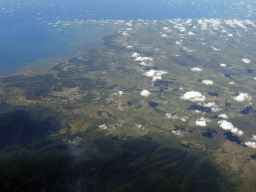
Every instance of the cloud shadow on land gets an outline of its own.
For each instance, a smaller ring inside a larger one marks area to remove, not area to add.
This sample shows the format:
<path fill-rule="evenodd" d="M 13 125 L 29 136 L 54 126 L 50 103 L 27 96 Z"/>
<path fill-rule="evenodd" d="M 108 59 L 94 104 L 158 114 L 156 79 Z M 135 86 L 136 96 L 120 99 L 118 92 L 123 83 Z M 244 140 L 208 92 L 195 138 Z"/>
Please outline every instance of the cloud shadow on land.
<path fill-rule="evenodd" d="M 37 156 L 29 155 L 24 155 L 11 160 L 1 161 L 0 185 L 4 191 L 18 191 L 31 189 L 38 191 L 44 189 L 48 191 L 148 191 L 171 191 L 180 192 L 194 191 L 198 192 L 203 191 L 234 191 L 233 186 L 228 183 L 226 178 L 222 175 L 214 164 L 209 160 L 205 159 L 204 155 L 200 155 L 182 147 L 167 147 L 155 142 L 154 140 L 148 140 L 144 137 L 138 139 L 116 140 L 111 140 L 111 137 L 96 139 L 98 140 L 85 141 L 79 140 L 80 153 L 79 157 L 72 154 L 68 146 L 73 143 L 59 141 L 53 142 L 49 147 L 37 152 Z M 84 136 L 80 135 L 81 139 Z"/>
<path fill-rule="evenodd" d="M 1 139 L 0 146 L 0 151 L 6 147 L 14 145 L 21 146 L 37 141 L 44 139 L 52 133 L 58 131 L 60 125 L 58 121 L 53 117 L 50 116 L 42 118 L 41 119 L 41 115 L 48 112 L 46 108 L 44 112 L 43 112 L 36 109 L 32 112 L 27 110 L 21 109 L 16 109 L 18 110 L 13 110 L 9 112 L 1 113 L 0 116 L 0 141 Z M 36 110 L 37 115 L 33 114 Z M 53 113 L 49 113 L 49 115 L 52 114 Z M 39 118 L 35 116 L 40 116 Z M 40 147 L 41 143 L 40 145 L 36 147 Z"/>

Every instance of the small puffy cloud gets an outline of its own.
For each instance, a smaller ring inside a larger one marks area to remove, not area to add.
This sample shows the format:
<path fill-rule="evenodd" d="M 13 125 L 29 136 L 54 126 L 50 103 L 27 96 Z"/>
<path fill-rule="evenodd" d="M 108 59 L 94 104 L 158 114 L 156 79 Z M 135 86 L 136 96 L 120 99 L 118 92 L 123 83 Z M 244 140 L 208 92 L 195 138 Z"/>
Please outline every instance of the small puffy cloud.
<path fill-rule="evenodd" d="M 203 118 L 201 118 L 195 122 L 197 126 L 200 126 L 205 127 L 207 125 L 206 122 L 207 120 L 202 117 Z"/>
<path fill-rule="evenodd" d="M 209 80 L 204 80 L 201 82 L 207 85 L 213 85 L 213 81 Z"/>
<path fill-rule="evenodd" d="M 181 41 L 176 41 L 176 44 L 179 45 L 183 42 Z"/>
<path fill-rule="evenodd" d="M 212 46 L 211 48 L 216 51 L 220 51 L 221 50 Z"/>
<path fill-rule="evenodd" d="M 200 93 L 201 92 L 189 91 L 191 92 L 186 92 L 182 97 L 181 95 L 181 99 L 187 100 L 195 102 L 196 101 L 205 101 L 206 99 L 207 98 Z"/>
<path fill-rule="evenodd" d="M 170 37 L 169 36 L 165 34 L 162 34 L 161 37 L 166 38 Z"/>
<path fill-rule="evenodd" d="M 251 98 L 248 93 L 240 93 L 238 96 L 234 97 L 234 101 L 235 100 L 239 102 L 242 102 L 247 99 L 247 100 L 251 100 Z"/>
<path fill-rule="evenodd" d="M 124 24 L 127 26 L 132 27 L 133 26 L 132 23 L 127 22 L 127 23 Z"/>
<path fill-rule="evenodd" d="M 209 102 L 209 103 L 202 105 L 206 107 L 211 107 L 215 106 L 215 102 Z"/>
<path fill-rule="evenodd" d="M 242 61 L 247 64 L 251 63 L 250 62 L 250 60 L 248 59 L 243 58 Z"/>
<path fill-rule="evenodd" d="M 253 139 L 256 140 L 256 135 L 253 135 Z"/>
<path fill-rule="evenodd" d="M 222 67 L 226 67 L 226 64 L 222 63 L 219 65 Z"/>
<path fill-rule="evenodd" d="M 144 61 L 143 61 L 139 63 L 141 64 L 139 65 L 148 66 L 153 66 L 151 63 L 147 62 L 147 63 Z"/>
<path fill-rule="evenodd" d="M 194 33 L 190 31 L 188 34 L 188 35 L 192 35 L 190 36 L 195 35 Z"/>
<path fill-rule="evenodd" d="M 244 134 L 243 131 L 239 130 L 237 133 L 238 136 L 240 136 Z"/>
<path fill-rule="evenodd" d="M 132 54 L 132 57 L 139 57 L 141 55 L 139 53 L 135 52 Z"/>
<path fill-rule="evenodd" d="M 173 130 L 172 133 L 178 136 L 181 135 L 181 131 L 179 130 Z"/>
<path fill-rule="evenodd" d="M 134 60 L 137 61 L 153 61 L 153 59 L 149 57 L 143 57 L 139 56 Z"/>
<path fill-rule="evenodd" d="M 155 70 L 151 70 L 145 73 L 145 75 L 149 77 L 153 77 L 156 73 L 156 71 Z"/>
<path fill-rule="evenodd" d="M 177 119 L 179 117 L 175 116 L 177 115 L 173 116 L 169 113 L 166 113 L 164 118 L 171 119 L 172 118 L 173 119 Z"/>
<path fill-rule="evenodd" d="M 167 74 L 167 72 L 166 71 L 156 70 L 151 70 L 145 73 L 145 75 L 149 77 L 152 77 L 152 81 L 154 81 L 158 79 L 162 79 L 162 77 L 161 76 L 165 74 Z"/>
<path fill-rule="evenodd" d="M 126 35 L 124 36 L 130 35 L 125 31 L 121 33 L 123 34 L 121 35 Z"/>
<path fill-rule="evenodd" d="M 217 105 L 215 105 L 210 109 L 214 112 L 216 112 L 220 110 Z"/>
<path fill-rule="evenodd" d="M 235 128 L 232 123 L 226 121 L 226 120 L 225 120 L 218 121 L 218 124 L 220 124 L 220 127 L 225 130 L 233 130 L 231 129 Z"/>
<path fill-rule="evenodd" d="M 225 120 L 220 120 L 222 121 L 218 121 L 218 123 L 222 129 L 231 131 L 233 134 L 237 134 L 239 136 L 243 135 L 243 131 L 239 130 L 238 128 L 234 127 L 232 123 Z"/>
<path fill-rule="evenodd" d="M 189 117 L 185 116 L 181 118 L 181 121 L 185 122 L 189 119 L 187 118 Z"/>
<path fill-rule="evenodd" d="M 203 70 L 200 68 L 198 68 L 194 67 L 196 68 L 191 68 L 192 71 L 199 72 Z"/>
<path fill-rule="evenodd" d="M 180 27 L 179 30 L 180 28 L 180 32 L 185 32 L 186 31 L 185 27 Z"/>
<path fill-rule="evenodd" d="M 183 50 L 190 52 L 195 52 L 197 50 L 190 50 L 186 47 L 183 47 Z"/>
<path fill-rule="evenodd" d="M 151 94 L 148 90 L 144 90 L 140 92 L 141 95 L 147 97 Z"/>
<path fill-rule="evenodd" d="M 170 113 L 166 113 L 165 116 L 165 118 L 169 118 L 167 119 L 172 118 L 172 115 Z"/>
<path fill-rule="evenodd" d="M 118 93 L 120 95 L 124 94 L 122 93 L 124 92 L 120 90 Z"/>
<path fill-rule="evenodd" d="M 256 77 L 254 77 L 254 80 L 256 80 Z"/>
<path fill-rule="evenodd" d="M 130 49 L 134 47 L 130 45 L 125 47 L 128 49 Z"/>
<path fill-rule="evenodd" d="M 249 147 L 254 148 L 256 148 L 256 142 L 245 142 L 244 144 Z"/>
<path fill-rule="evenodd" d="M 234 82 L 229 82 L 228 84 L 232 85 L 236 84 Z"/>
<path fill-rule="evenodd" d="M 210 109 L 214 112 L 219 111 L 218 104 L 217 106 L 215 102 L 209 102 L 209 103 L 202 105 L 205 107 L 212 108 Z"/>
<path fill-rule="evenodd" d="M 99 128 L 103 129 L 107 129 L 107 126 L 104 124 L 100 125 L 99 124 Z"/>
<path fill-rule="evenodd" d="M 226 119 L 226 118 L 230 118 L 225 114 L 219 114 L 218 117 Z"/>

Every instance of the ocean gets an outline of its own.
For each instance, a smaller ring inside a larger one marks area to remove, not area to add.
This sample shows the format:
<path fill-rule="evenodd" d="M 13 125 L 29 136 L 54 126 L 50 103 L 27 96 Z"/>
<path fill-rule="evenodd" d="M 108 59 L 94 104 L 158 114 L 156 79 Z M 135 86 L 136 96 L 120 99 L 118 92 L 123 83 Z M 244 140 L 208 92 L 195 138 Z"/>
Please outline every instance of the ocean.
<path fill-rule="evenodd" d="M 0 41 L 1 45 L 0 58 L 0 77 L 9 75 L 34 66 L 43 66 L 54 63 L 59 59 L 74 56 L 83 49 L 84 45 L 92 42 L 113 29 L 110 26 L 88 25 L 82 27 L 59 31 L 48 25 L 48 23 L 53 23 L 60 21 L 89 20 L 89 19 L 100 20 L 104 19 L 123 20 L 136 20 L 140 19 L 147 20 L 175 19 L 180 18 L 182 19 L 209 18 L 249 17 L 243 14 L 237 15 L 237 11 L 248 13 L 248 7 L 237 4 L 217 1 L 209 2 L 202 1 L 194 2 L 189 1 L 185 2 L 173 1 L 149 1 L 144 0 L 138 1 L 134 0 L 118 1 L 104 1 L 100 0 L 96 1 L 86 2 L 80 0 L 72 1 L 60 1 L 56 0 L 52 1 L 31 1 L 0 1 Z"/>

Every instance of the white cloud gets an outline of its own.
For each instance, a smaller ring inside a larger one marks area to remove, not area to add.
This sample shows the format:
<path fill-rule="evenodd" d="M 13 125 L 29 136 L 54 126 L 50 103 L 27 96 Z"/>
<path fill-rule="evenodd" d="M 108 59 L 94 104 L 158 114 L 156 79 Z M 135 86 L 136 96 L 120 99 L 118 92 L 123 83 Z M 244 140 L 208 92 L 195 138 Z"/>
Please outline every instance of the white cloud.
<path fill-rule="evenodd" d="M 78 136 L 77 136 L 72 140 L 74 141 L 69 140 L 69 143 L 74 145 L 78 145 L 82 139 Z"/>
<path fill-rule="evenodd" d="M 121 33 L 123 34 L 121 35 L 126 35 L 124 36 L 130 35 L 125 31 Z"/>
<path fill-rule="evenodd" d="M 185 116 L 181 118 L 181 121 L 185 122 L 189 119 L 187 118 L 189 117 Z"/>
<path fill-rule="evenodd" d="M 206 119 L 204 119 L 203 117 L 201 118 L 195 122 L 197 126 L 201 126 L 204 127 L 208 124 L 206 124 Z"/>
<path fill-rule="evenodd" d="M 139 56 L 134 60 L 137 61 L 153 61 L 153 59 L 149 57 L 143 57 Z"/>
<path fill-rule="evenodd" d="M 133 26 L 132 23 L 128 23 L 128 21 L 125 25 L 130 27 Z"/>
<path fill-rule="evenodd" d="M 156 73 L 156 71 L 155 70 L 151 70 L 145 73 L 145 75 L 149 77 L 153 77 Z"/>
<path fill-rule="evenodd" d="M 128 49 L 130 49 L 134 47 L 130 45 L 125 47 Z"/>
<path fill-rule="evenodd" d="M 162 34 L 161 37 L 166 38 L 170 37 L 169 36 L 165 34 Z"/>
<path fill-rule="evenodd" d="M 226 119 L 226 118 L 230 118 L 225 114 L 219 114 L 218 117 Z"/>
<path fill-rule="evenodd" d="M 232 85 L 236 84 L 234 82 L 229 82 L 228 84 Z"/>
<path fill-rule="evenodd" d="M 190 36 L 195 35 L 194 33 L 190 31 L 188 34 L 188 35 L 192 35 Z"/>
<path fill-rule="evenodd" d="M 250 60 L 248 59 L 243 58 L 242 61 L 247 64 L 251 63 L 250 62 Z"/>
<path fill-rule="evenodd" d="M 202 105 L 206 107 L 211 107 L 215 106 L 215 102 L 209 102 L 209 103 Z"/>
<path fill-rule="evenodd" d="M 180 32 L 185 32 L 186 31 L 185 27 L 180 27 L 179 30 L 180 28 Z"/>
<path fill-rule="evenodd" d="M 214 112 L 216 112 L 220 110 L 217 105 L 215 105 L 210 109 Z"/>
<path fill-rule="evenodd" d="M 247 99 L 247 100 L 251 100 L 251 98 L 248 93 L 240 93 L 238 96 L 234 97 L 234 101 L 235 100 L 239 102 L 242 102 Z"/>
<path fill-rule="evenodd" d="M 197 50 L 190 50 L 186 47 L 183 47 L 183 50 L 190 52 L 195 52 Z"/>
<path fill-rule="evenodd" d="M 167 74 L 167 72 L 166 71 L 156 70 L 151 70 L 145 73 L 144 74 L 149 77 L 152 77 L 152 81 L 154 81 L 158 79 L 162 79 L 162 77 L 161 76 L 165 74 Z"/>
<path fill-rule="evenodd" d="M 140 65 L 147 66 L 154 66 L 152 63 L 143 61 L 139 63 Z"/>
<path fill-rule="evenodd" d="M 196 101 L 205 101 L 206 99 L 205 95 L 204 97 L 200 92 L 189 91 L 191 92 L 186 92 L 181 98 L 181 99 L 193 101 L 193 102 Z"/>
<path fill-rule="evenodd" d="M 256 80 L 256 77 L 254 77 L 254 80 Z"/>
<path fill-rule="evenodd" d="M 226 64 L 222 63 L 219 65 L 222 67 L 226 67 Z"/>
<path fill-rule="evenodd" d="M 213 81 L 209 80 L 204 80 L 201 82 L 207 85 L 213 85 Z"/>
<path fill-rule="evenodd" d="M 215 102 L 210 102 L 209 103 L 202 105 L 205 107 L 207 107 L 212 108 L 210 109 L 214 112 L 219 111 L 218 104 L 217 106 Z"/>
<path fill-rule="evenodd" d="M 194 67 L 196 68 L 191 68 L 192 71 L 199 72 L 203 70 L 199 68 Z"/>
<path fill-rule="evenodd" d="M 140 124 L 136 124 L 135 127 L 139 129 L 143 126 Z"/>
<path fill-rule="evenodd" d="M 211 48 L 216 51 L 220 51 L 221 50 L 212 46 Z"/>
<path fill-rule="evenodd" d="M 100 125 L 99 124 L 99 128 L 103 129 L 107 129 L 107 126 L 104 124 Z"/>
<path fill-rule="evenodd" d="M 135 52 L 132 54 L 132 57 L 139 57 L 141 55 L 139 53 Z"/>
<path fill-rule="evenodd" d="M 232 123 L 225 120 L 220 120 L 222 121 L 218 121 L 218 123 L 222 129 L 231 131 L 231 132 L 240 136 L 243 135 L 243 131 L 239 130 L 238 128 L 234 127 Z"/>
<path fill-rule="evenodd" d="M 177 115 L 172 116 L 170 113 L 166 113 L 164 118 L 170 119 L 170 118 L 174 119 L 178 119 Z"/>
<path fill-rule="evenodd" d="M 237 134 L 239 136 L 243 135 L 244 134 L 243 131 L 239 130 Z"/>
<path fill-rule="evenodd" d="M 244 144 L 249 147 L 256 148 L 256 142 L 245 142 Z"/>
<path fill-rule="evenodd" d="M 141 95 L 147 97 L 151 94 L 148 90 L 144 90 L 140 92 Z"/>
<path fill-rule="evenodd" d="M 120 95 L 124 94 L 122 93 L 124 92 L 120 90 L 118 93 Z"/>
<path fill-rule="evenodd" d="M 181 131 L 179 130 L 175 130 L 177 131 L 173 130 L 172 133 L 178 136 L 179 135 L 181 135 Z"/>
<path fill-rule="evenodd" d="M 169 118 L 167 119 L 172 118 L 172 115 L 170 113 L 166 113 L 164 118 Z"/>
<path fill-rule="evenodd" d="M 253 139 L 256 140 L 256 135 L 253 135 Z"/>
<path fill-rule="evenodd" d="M 181 41 L 176 41 L 176 44 L 179 45 L 182 43 L 182 39 Z"/>

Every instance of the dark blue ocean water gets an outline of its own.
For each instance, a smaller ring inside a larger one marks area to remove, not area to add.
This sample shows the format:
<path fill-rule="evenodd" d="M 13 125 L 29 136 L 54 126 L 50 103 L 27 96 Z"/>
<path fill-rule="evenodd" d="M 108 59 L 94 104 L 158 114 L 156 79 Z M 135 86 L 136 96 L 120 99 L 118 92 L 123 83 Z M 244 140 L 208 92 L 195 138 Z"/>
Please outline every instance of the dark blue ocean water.
<path fill-rule="evenodd" d="M 82 49 L 81 45 L 85 44 L 109 31 L 110 29 L 102 29 L 97 33 L 92 30 L 93 26 L 82 29 L 78 32 L 74 30 L 68 31 L 56 31 L 46 24 L 65 20 L 72 21 L 76 19 L 81 20 L 94 19 L 98 20 L 105 19 L 137 20 L 138 19 L 175 19 L 179 18 L 183 19 L 192 18 L 239 18 L 246 19 L 254 18 L 254 14 L 248 11 L 254 9 L 247 6 L 250 5 L 255 8 L 253 1 L 248 1 L 249 4 L 233 1 L 228 0 L 224 1 L 217 0 L 213 1 L 205 1 L 201 0 L 193 1 L 187 0 L 183 1 L 163 0 L 125 0 L 121 1 L 113 0 L 93 0 L 88 1 L 80 0 L 19 0 L 7 0 L 0 3 L 0 76 L 10 75 L 20 69 L 25 63 L 29 63 L 33 65 L 34 62 L 40 64 L 39 60 L 48 60 L 57 58 L 68 57 L 75 55 Z"/>

